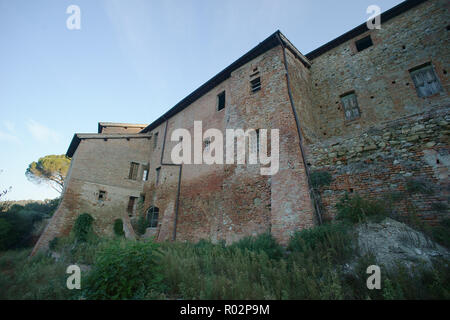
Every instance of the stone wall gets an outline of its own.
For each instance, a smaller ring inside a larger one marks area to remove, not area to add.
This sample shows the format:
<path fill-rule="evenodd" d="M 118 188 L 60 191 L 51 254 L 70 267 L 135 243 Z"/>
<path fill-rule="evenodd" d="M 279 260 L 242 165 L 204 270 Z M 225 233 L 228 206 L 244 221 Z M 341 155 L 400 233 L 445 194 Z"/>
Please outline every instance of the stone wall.
<path fill-rule="evenodd" d="M 107 139 L 108 135 L 99 135 L 100 139 L 82 139 L 72 159 L 70 169 L 66 181 L 61 202 L 33 250 L 33 254 L 39 249 L 47 247 L 49 242 L 55 237 L 67 236 L 70 232 L 78 215 L 85 213 L 91 214 L 94 219 L 94 231 L 100 235 L 113 236 L 113 221 L 119 218 L 123 220 L 126 233 L 129 237 L 135 237 L 127 210 L 129 196 L 139 197 L 143 190 L 142 169 L 140 169 L 137 180 L 129 180 L 130 165 L 131 161 L 146 165 L 148 161 L 149 148 L 148 135 L 143 135 L 135 138 Z M 99 191 L 105 191 L 104 199 L 99 200 Z"/>
<path fill-rule="evenodd" d="M 435 106 L 442 106 L 450 104 L 448 93 L 450 86 L 448 73 L 450 61 L 450 44 L 448 27 L 448 0 L 430 0 L 386 22 L 381 21 L 381 30 L 371 30 L 334 48 L 311 61 L 311 81 L 313 92 L 313 106 L 317 141 L 338 140 L 347 136 L 356 135 L 378 123 L 418 113 Z M 426 98 L 419 98 L 409 71 L 409 70 L 428 62 L 432 63 L 443 88 L 442 93 Z M 361 113 L 361 119 L 346 122 L 340 96 L 351 91 L 355 92 Z M 368 35 L 371 35 L 374 45 L 358 53 L 354 42 Z"/>
<path fill-rule="evenodd" d="M 179 167 L 161 165 L 162 140 L 166 140 L 163 163 L 171 163 L 170 152 L 177 142 L 170 142 L 171 133 L 178 128 L 186 128 L 193 135 L 194 121 L 202 121 L 203 132 L 210 128 L 215 128 L 225 133 L 225 129 L 280 129 L 280 171 L 272 177 L 260 175 L 260 165 L 239 164 L 229 165 L 183 165 L 181 181 L 179 208 L 176 230 L 176 240 L 196 241 L 207 238 L 213 241 L 224 240 L 229 244 L 243 237 L 269 231 L 281 242 L 286 242 L 292 232 L 313 225 L 311 203 L 305 178 L 293 113 L 288 98 L 282 50 L 279 45 L 233 72 L 231 77 L 193 103 L 184 110 L 168 120 L 167 136 L 164 138 L 165 124 L 152 131 L 153 138 L 158 131 L 159 143 L 151 155 L 150 166 L 150 180 L 145 184 L 146 207 L 155 206 L 160 210 L 160 224 L 153 234 L 160 240 L 171 239 L 173 235 Z M 254 73 L 256 67 L 258 71 L 262 86 L 260 91 L 252 93 L 250 87 L 250 75 Z M 224 90 L 226 94 L 226 108 L 217 112 L 217 95 Z M 160 185 L 155 186 L 155 171 L 161 167 Z"/>
<path fill-rule="evenodd" d="M 336 202 L 346 193 L 357 193 L 370 198 L 387 199 L 391 196 L 399 193 L 408 194 L 407 181 L 417 181 L 425 184 L 430 190 L 430 194 L 413 194 L 395 201 L 395 209 L 399 215 L 406 215 L 412 212 L 405 200 L 411 200 L 422 219 L 431 223 L 435 223 L 448 215 L 447 211 L 436 210 L 433 204 L 440 203 L 448 205 L 450 187 L 448 177 L 450 163 L 449 136 L 450 122 L 449 107 L 435 107 L 427 111 L 374 126 L 357 136 L 341 140 L 337 142 L 325 142 L 308 145 L 308 160 L 313 171 L 327 171 L 332 174 L 333 180 L 330 186 L 322 188 L 321 193 L 326 215 L 330 218 L 334 216 Z"/>

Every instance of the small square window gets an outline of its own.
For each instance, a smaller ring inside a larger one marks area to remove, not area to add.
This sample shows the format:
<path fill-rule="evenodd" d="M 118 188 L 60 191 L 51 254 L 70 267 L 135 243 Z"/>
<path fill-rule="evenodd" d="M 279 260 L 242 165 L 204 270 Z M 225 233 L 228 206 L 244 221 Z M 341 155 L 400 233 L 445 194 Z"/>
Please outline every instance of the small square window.
<path fill-rule="evenodd" d="M 349 121 L 354 120 L 360 117 L 360 112 L 357 100 L 356 94 L 354 92 L 341 96 L 341 100 L 344 110 L 345 115 L 345 119 Z"/>
<path fill-rule="evenodd" d="M 260 77 L 259 77 L 255 79 L 250 81 L 251 85 L 251 89 L 252 93 L 254 93 L 260 90 L 261 88 L 261 82 Z"/>
<path fill-rule="evenodd" d="M 225 91 L 221 93 L 217 96 L 218 104 L 217 110 L 219 111 L 225 108 Z"/>
<path fill-rule="evenodd" d="M 370 35 L 356 41 L 355 44 L 358 51 L 359 52 L 372 46 L 373 46 L 373 43 L 371 38 Z"/>
<path fill-rule="evenodd" d="M 427 97 L 433 95 L 442 91 L 442 87 L 433 67 L 430 63 L 418 67 L 411 70 L 410 69 L 410 73 L 416 88 L 417 93 L 419 97 Z"/>
<path fill-rule="evenodd" d="M 98 200 L 100 201 L 104 201 L 106 198 L 106 191 L 100 190 L 98 196 Z"/>

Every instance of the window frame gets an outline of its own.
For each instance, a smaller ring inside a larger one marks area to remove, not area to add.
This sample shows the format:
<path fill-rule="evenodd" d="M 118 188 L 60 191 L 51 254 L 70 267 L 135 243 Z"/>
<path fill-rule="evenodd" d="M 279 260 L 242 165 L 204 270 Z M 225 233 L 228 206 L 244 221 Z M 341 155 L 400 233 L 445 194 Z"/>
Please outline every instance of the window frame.
<path fill-rule="evenodd" d="M 370 34 L 368 35 L 363 37 L 359 39 L 354 42 L 355 46 L 357 52 L 361 52 L 375 45 L 372 38 Z M 367 38 L 370 42 L 370 44 L 366 46 L 364 45 L 366 45 L 364 41 L 367 41 Z M 361 42 L 363 45 L 361 46 Z M 358 45 L 359 43 L 360 45 Z M 361 48 L 360 50 L 360 46 Z"/>
<path fill-rule="evenodd" d="M 105 201 L 106 199 L 106 191 L 104 190 L 99 190 L 98 197 L 98 201 Z"/>
<path fill-rule="evenodd" d="M 225 90 L 223 91 L 217 95 L 217 111 L 221 111 L 225 109 L 226 105 L 226 95 Z M 223 98 L 223 105 L 221 108 L 220 100 L 222 96 Z"/>
<path fill-rule="evenodd" d="M 136 202 L 137 197 L 133 196 L 129 196 L 129 198 L 127 208 L 127 212 L 130 217 L 134 215 L 135 210 Z"/>
<path fill-rule="evenodd" d="M 341 103 L 344 115 L 345 122 L 351 122 L 356 121 L 360 119 L 362 113 L 360 107 L 359 108 L 358 98 L 355 91 L 350 91 L 341 95 L 340 96 L 340 103 Z M 356 106 L 351 108 L 352 109 L 346 109 L 346 105 L 345 101 L 349 99 L 353 95 Z M 352 116 L 349 118 L 347 118 L 347 111 L 349 110 Z M 354 114 L 354 110 L 357 110 L 358 113 L 356 117 Z"/>
<path fill-rule="evenodd" d="M 419 98 L 427 98 L 432 97 L 439 94 L 443 89 L 441 81 L 432 62 L 431 61 L 426 63 L 422 64 L 408 70 L 414 85 L 416 93 Z M 431 83 L 426 80 L 422 80 L 424 85 L 419 86 L 417 82 L 416 74 L 426 73 L 427 71 L 431 71 L 433 76 L 435 80 L 434 82 L 437 87 L 437 91 L 431 91 L 431 93 L 426 95 L 422 95 L 421 87 L 427 89 L 430 87 L 425 85 L 425 81 L 426 81 L 428 85 Z"/>
<path fill-rule="evenodd" d="M 261 77 L 259 76 L 251 80 L 250 81 L 250 90 L 252 94 L 253 94 L 261 90 L 262 86 Z"/>
<path fill-rule="evenodd" d="M 130 161 L 130 166 L 128 178 L 129 180 L 133 180 L 136 181 L 138 176 L 139 168 L 140 164 L 137 162 L 132 161 L 131 163 Z"/>

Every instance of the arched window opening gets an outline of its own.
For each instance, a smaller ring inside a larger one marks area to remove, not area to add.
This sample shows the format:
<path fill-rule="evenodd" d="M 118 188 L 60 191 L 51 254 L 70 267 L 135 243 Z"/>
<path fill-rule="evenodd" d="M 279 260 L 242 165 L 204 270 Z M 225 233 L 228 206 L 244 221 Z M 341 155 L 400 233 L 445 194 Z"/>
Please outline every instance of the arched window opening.
<path fill-rule="evenodd" d="M 159 208 L 151 206 L 147 211 L 147 218 L 148 224 L 150 228 L 155 228 L 159 225 L 158 224 Z"/>

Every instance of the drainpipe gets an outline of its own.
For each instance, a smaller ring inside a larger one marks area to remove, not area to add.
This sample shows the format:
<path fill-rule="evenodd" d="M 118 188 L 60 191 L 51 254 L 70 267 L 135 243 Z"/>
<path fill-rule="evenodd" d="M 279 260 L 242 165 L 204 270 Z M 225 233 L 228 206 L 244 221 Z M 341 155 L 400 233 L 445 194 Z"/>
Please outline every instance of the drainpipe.
<path fill-rule="evenodd" d="M 177 192 L 175 207 L 175 213 L 173 230 L 172 241 L 176 241 L 176 232 L 178 216 L 179 208 L 179 203 L 181 184 L 182 168 L 182 164 L 165 163 L 164 164 L 163 159 L 165 148 L 166 139 L 168 123 L 168 119 L 163 118 L 166 120 L 165 123 L 165 129 L 164 133 L 162 150 L 161 154 L 160 165 L 170 166 L 175 167 L 179 167 L 178 181 Z"/>
<path fill-rule="evenodd" d="M 281 38 L 278 33 L 277 36 L 283 51 L 284 64 L 286 72 L 286 79 L 288 91 L 289 98 L 296 124 L 297 132 L 299 139 L 299 145 L 305 170 L 307 177 L 309 191 L 312 202 L 320 226 L 322 223 L 322 219 L 320 209 L 316 200 L 315 194 L 313 190 L 310 175 L 309 169 L 305 159 L 305 154 L 303 144 L 303 140 L 301 130 L 301 126 L 298 115 L 296 111 L 291 89 L 291 86 L 287 62 L 286 49 L 285 45 Z"/>

